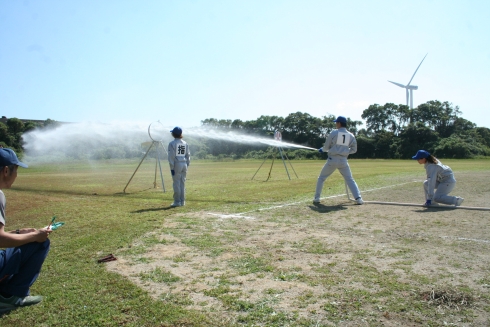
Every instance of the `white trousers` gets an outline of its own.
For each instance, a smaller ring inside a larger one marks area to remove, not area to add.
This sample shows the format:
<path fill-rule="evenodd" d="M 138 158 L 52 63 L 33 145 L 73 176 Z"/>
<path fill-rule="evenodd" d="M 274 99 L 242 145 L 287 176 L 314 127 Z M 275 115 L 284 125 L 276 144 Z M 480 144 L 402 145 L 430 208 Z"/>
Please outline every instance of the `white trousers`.
<path fill-rule="evenodd" d="M 186 162 L 175 162 L 174 169 L 175 173 L 172 177 L 173 181 L 173 187 L 174 195 L 173 193 L 174 203 L 179 204 L 185 204 L 185 185 L 187 169 L 188 169 Z"/>
<path fill-rule="evenodd" d="M 447 183 L 442 183 L 436 182 L 436 186 L 435 187 L 436 189 L 432 200 L 435 202 L 441 203 L 449 205 L 453 205 L 456 204 L 457 197 L 448 195 L 454 188 L 456 184 L 455 182 Z M 428 192 L 428 182 L 427 180 L 423 182 L 424 187 L 425 199 L 429 199 Z"/>
<path fill-rule="evenodd" d="M 360 192 L 356 183 L 352 176 L 349 164 L 348 163 L 347 158 L 341 158 L 329 157 L 327 161 L 323 167 L 317 181 L 317 182 L 314 200 L 319 200 L 322 192 L 324 182 L 334 171 L 338 169 L 348 186 L 355 199 L 361 196 Z"/>

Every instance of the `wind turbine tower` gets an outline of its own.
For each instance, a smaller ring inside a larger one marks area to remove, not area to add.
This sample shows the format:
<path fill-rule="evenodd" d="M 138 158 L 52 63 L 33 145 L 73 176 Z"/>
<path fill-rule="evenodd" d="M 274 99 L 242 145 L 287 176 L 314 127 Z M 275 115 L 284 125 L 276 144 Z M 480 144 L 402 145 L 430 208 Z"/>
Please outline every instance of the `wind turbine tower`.
<path fill-rule="evenodd" d="M 403 84 L 390 81 L 389 82 L 406 89 L 406 105 L 408 106 L 410 100 L 410 109 L 413 109 L 413 90 L 417 90 L 418 86 L 409 84 L 412 82 L 412 81 L 419 68 L 427 55 L 428 54 L 426 54 L 418 66 L 410 80 L 407 85 L 403 85 Z"/>

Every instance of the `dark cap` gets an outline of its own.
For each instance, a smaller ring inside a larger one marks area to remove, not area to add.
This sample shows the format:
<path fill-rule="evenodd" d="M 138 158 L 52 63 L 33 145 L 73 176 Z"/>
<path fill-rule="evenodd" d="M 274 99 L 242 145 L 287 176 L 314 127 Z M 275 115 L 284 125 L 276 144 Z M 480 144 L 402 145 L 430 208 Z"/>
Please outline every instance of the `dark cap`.
<path fill-rule="evenodd" d="M 346 118 L 343 116 L 338 116 L 336 120 L 333 121 L 336 122 L 337 122 L 346 124 L 347 122 Z"/>
<path fill-rule="evenodd" d="M 13 165 L 17 165 L 25 168 L 29 167 L 27 165 L 19 161 L 14 151 L 8 148 L 0 148 L 0 167 L 3 167 Z"/>
<path fill-rule="evenodd" d="M 173 134 L 177 136 L 183 135 L 182 134 L 182 129 L 180 127 L 176 126 L 175 128 L 174 126 L 174 129 L 170 131 Z"/>
<path fill-rule="evenodd" d="M 419 150 L 416 154 L 416 155 L 412 157 L 412 159 L 416 160 L 424 158 L 428 158 L 430 155 L 430 153 L 424 150 Z"/>

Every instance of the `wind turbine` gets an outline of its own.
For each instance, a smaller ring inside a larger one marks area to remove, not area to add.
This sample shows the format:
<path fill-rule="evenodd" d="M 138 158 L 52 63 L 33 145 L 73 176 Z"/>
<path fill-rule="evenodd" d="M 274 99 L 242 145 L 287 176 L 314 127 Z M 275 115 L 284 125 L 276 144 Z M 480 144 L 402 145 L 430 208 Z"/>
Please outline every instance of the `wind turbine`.
<path fill-rule="evenodd" d="M 424 60 L 428 53 L 427 53 L 422 60 L 415 71 L 412 77 L 408 83 L 407 85 L 403 85 L 403 84 L 390 81 L 389 82 L 406 89 L 406 101 L 407 107 L 409 104 L 409 98 L 410 100 L 410 109 L 413 109 L 413 90 L 417 90 L 419 86 L 414 85 L 410 85 L 416 73 Z"/>

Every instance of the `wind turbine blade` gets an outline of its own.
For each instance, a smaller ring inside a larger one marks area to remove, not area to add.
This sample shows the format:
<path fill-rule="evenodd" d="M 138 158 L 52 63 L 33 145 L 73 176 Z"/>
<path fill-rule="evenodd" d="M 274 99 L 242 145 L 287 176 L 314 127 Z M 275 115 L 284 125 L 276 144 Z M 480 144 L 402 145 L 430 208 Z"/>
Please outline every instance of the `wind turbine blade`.
<path fill-rule="evenodd" d="M 394 84 L 400 87 L 406 88 L 406 86 L 402 84 L 394 82 L 388 80 L 389 82 Z"/>
<path fill-rule="evenodd" d="M 412 77 L 408 83 L 407 86 L 410 85 L 410 84 L 419 68 L 424 60 L 428 53 L 424 56 L 424 57 L 421 62 L 418 66 Z"/>
<path fill-rule="evenodd" d="M 409 90 L 407 87 L 406 92 L 406 104 L 408 107 L 409 103 Z"/>

